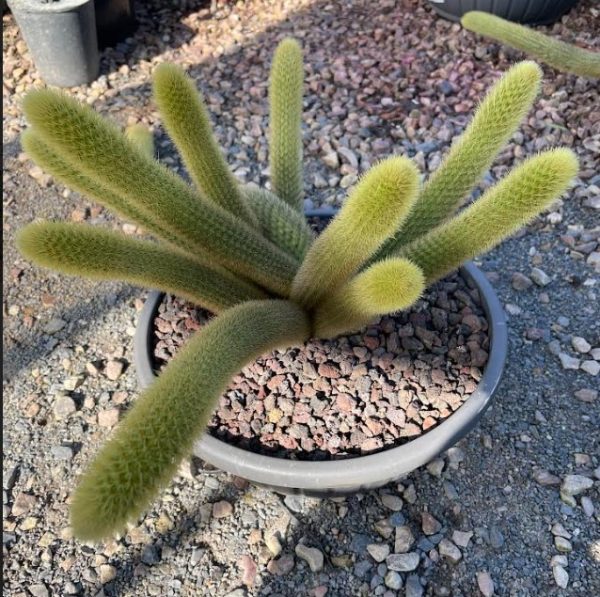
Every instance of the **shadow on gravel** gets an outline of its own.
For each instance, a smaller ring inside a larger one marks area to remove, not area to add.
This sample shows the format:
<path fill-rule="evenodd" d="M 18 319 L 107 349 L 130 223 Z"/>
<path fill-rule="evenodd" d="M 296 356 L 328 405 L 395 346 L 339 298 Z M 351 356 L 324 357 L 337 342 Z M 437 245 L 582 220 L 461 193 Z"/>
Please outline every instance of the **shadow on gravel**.
<path fill-rule="evenodd" d="M 40 331 L 36 334 L 32 334 L 24 338 L 10 338 L 15 345 L 3 353 L 3 381 L 9 381 L 22 369 L 26 368 L 33 362 L 41 358 L 53 350 L 53 338 L 61 338 L 60 332 L 57 336 L 49 336 Z M 102 316 L 118 303 L 132 298 L 140 292 L 138 288 L 128 287 L 118 293 L 116 301 L 110 301 L 111 293 L 101 294 L 94 297 L 93 303 L 80 303 L 70 309 L 62 311 L 58 309 L 53 311 L 53 318 L 60 318 L 67 322 L 77 322 L 82 319 L 89 322 Z M 5 334 L 4 342 L 6 346 L 7 338 Z M 76 331 L 80 332 L 82 328 L 78 327 Z"/>

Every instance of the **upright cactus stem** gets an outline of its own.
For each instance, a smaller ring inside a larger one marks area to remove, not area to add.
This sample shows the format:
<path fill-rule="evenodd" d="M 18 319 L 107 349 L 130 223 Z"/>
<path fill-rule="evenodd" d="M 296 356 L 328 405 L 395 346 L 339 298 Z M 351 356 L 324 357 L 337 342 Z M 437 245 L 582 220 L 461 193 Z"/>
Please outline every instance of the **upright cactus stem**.
<path fill-rule="evenodd" d="M 164 63 L 155 68 L 153 84 L 154 97 L 168 132 L 177 146 L 192 178 L 197 186 L 209 199 L 250 224 L 257 225 L 256 218 L 244 201 L 240 190 L 222 155 L 221 151 L 213 135 L 207 110 L 192 80 L 178 66 Z"/>
<path fill-rule="evenodd" d="M 472 11 L 465 14 L 462 18 L 461 23 L 465 28 L 482 35 L 496 40 L 506 45 L 524 52 L 534 57 L 558 70 L 594 79 L 600 78 L 600 53 L 588 50 L 566 43 L 524 26 L 506 20 L 486 12 Z"/>
<path fill-rule="evenodd" d="M 372 167 L 358 183 L 352 191 L 338 214 L 311 246 L 293 282 L 290 297 L 310 310 L 329 292 L 344 282 L 362 266 L 375 252 L 393 231 L 399 227 L 408 214 L 417 196 L 418 186 L 418 173 L 411 161 L 403 157 L 391 157 Z"/>
<path fill-rule="evenodd" d="M 577 156 L 571 150 L 562 148 L 547 151 L 529 159 L 513 170 L 501 181 L 490 189 L 480 198 L 454 218 L 434 229 L 399 251 L 399 255 L 411 260 L 423 270 L 427 284 L 431 284 L 473 257 L 490 249 L 525 224 L 553 202 L 564 192 L 578 170 Z"/>
<path fill-rule="evenodd" d="M 493 86 L 479 106 L 471 122 L 465 131 L 453 144 L 447 156 L 425 184 L 413 209 L 403 225 L 378 253 L 377 258 L 391 255 L 452 215 L 491 165 L 496 156 L 515 131 L 531 106 L 538 92 L 542 75 L 541 70 L 534 62 L 526 61 L 514 66 Z"/>
<path fill-rule="evenodd" d="M 302 197 L 303 193 L 302 176 L 302 136 L 301 127 L 302 105 L 303 67 L 300 45 L 294 40 L 289 38 L 282 41 L 276 49 L 272 67 L 269 92 L 270 110 L 270 133 L 269 154 L 271 181 L 274 192 L 299 212 L 303 210 Z"/>

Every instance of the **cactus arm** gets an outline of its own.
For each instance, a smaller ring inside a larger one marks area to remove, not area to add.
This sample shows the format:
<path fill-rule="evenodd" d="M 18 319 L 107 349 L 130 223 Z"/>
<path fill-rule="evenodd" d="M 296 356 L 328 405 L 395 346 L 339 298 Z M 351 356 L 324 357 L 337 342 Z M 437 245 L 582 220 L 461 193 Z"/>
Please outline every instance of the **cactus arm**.
<path fill-rule="evenodd" d="M 141 124 L 135 124 L 126 128 L 125 135 L 139 150 L 150 158 L 154 158 L 155 154 L 154 139 L 151 130 Z"/>
<path fill-rule="evenodd" d="M 532 104 L 538 92 L 541 78 L 541 70 L 534 62 L 526 61 L 514 66 L 493 86 L 480 105 L 467 129 L 454 143 L 442 163 L 424 185 L 421 193 L 403 226 L 380 250 L 376 259 L 392 254 L 442 222 L 453 214 L 490 166 L 495 157 L 517 128 Z"/>
<path fill-rule="evenodd" d="M 391 157 L 372 167 L 355 187 L 334 219 L 312 244 L 292 284 L 291 298 L 308 309 L 314 307 L 320 299 L 347 279 L 379 248 L 386 238 L 398 228 L 413 204 L 418 191 L 418 173 L 411 161 L 403 157 Z"/>
<path fill-rule="evenodd" d="M 577 157 L 568 149 L 561 148 L 544 152 L 525 161 L 476 201 L 456 216 L 400 250 L 399 255 L 411 260 L 423 270 L 427 284 L 431 284 L 473 257 L 490 249 L 529 221 L 558 198 L 578 171 Z"/>
<path fill-rule="evenodd" d="M 461 23 L 465 28 L 531 55 L 543 62 L 558 70 L 594 79 L 600 78 L 600 53 L 584 49 L 564 42 L 546 35 L 527 27 L 514 23 L 488 13 L 477 11 L 472 11 L 465 14 L 461 19 Z"/>
<path fill-rule="evenodd" d="M 257 217 L 265 236 L 276 245 L 299 260 L 303 259 L 310 245 L 315 238 L 303 215 L 294 209 L 274 194 L 266 190 L 249 186 L 244 189 L 244 195 Z"/>
<path fill-rule="evenodd" d="M 236 273 L 253 280 L 272 291 L 282 295 L 287 293 L 298 265 L 296 261 L 260 235 L 260 233 L 224 209 L 200 197 L 179 177 L 135 148 L 116 127 L 103 119 L 90 108 L 82 105 L 63 94 L 48 90 L 32 91 L 24 100 L 25 113 L 38 135 L 65 159 L 77 162 L 83 173 L 129 201 L 176 236 L 188 242 L 190 249 L 209 256 Z"/>
<path fill-rule="evenodd" d="M 35 163 L 68 187 L 106 207 L 125 219 L 140 225 L 148 232 L 174 245 L 180 246 L 184 250 L 188 247 L 188 243 L 178 238 L 122 196 L 118 196 L 99 183 L 81 173 L 76 166 L 55 151 L 39 137 L 33 129 L 26 129 L 21 136 L 21 144 L 24 150 Z"/>
<path fill-rule="evenodd" d="M 309 337 L 309 322 L 304 312 L 291 302 L 270 300 L 244 303 L 221 314 L 195 335 L 152 385 L 138 399 L 107 444 L 103 447 L 82 478 L 74 494 L 71 510 L 71 522 L 75 535 L 84 540 L 99 540 L 122 530 L 127 522 L 137 517 L 174 474 L 181 460 L 191 452 L 193 444 L 203 431 L 220 396 L 225 390 L 232 376 L 259 355 L 275 348 L 304 342 Z"/>
<path fill-rule="evenodd" d="M 192 179 L 207 198 L 253 226 L 258 225 L 255 217 L 243 199 L 240 189 L 224 158 L 212 132 L 208 111 L 193 81 L 176 65 L 164 63 L 155 68 L 153 82 L 153 94 L 167 131 L 179 150 Z"/>
<path fill-rule="evenodd" d="M 389 258 L 374 264 L 354 277 L 317 306 L 314 315 L 314 336 L 328 338 L 341 334 L 353 332 L 369 324 L 378 316 L 408 308 L 418 300 L 424 289 L 424 276 L 420 269 L 408 260 L 399 258 Z"/>
<path fill-rule="evenodd" d="M 274 193 L 298 211 L 302 212 L 303 183 L 302 160 L 302 133 L 301 129 L 302 113 L 303 62 L 301 48 L 295 40 L 289 38 L 283 40 L 276 49 L 271 70 L 269 92 L 270 117 L 269 157 L 271 182 Z"/>
<path fill-rule="evenodd" d="M 130 238 L 122 234 L 81 224 L 45 222 L 29 224 L 18 232 L 17 246 L 23 255 L 37 264 L 57 270 L 67 274 L 97 279 L 120 279 L 143 287 L 154 288 L 179 295 L 215 313 L 219 312 L 243 301 L 267 298 L 266 294 L 254 285 L 239 279 L 223 268 L 192 259 L 178 251 L 146 241 Z"/>

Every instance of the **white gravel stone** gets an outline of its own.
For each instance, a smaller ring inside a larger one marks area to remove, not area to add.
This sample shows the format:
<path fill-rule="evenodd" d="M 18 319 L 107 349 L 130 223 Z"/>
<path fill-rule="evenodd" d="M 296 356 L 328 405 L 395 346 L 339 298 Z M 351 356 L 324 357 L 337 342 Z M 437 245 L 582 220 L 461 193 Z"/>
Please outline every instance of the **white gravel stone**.
<path fill-rule="evenodd" d="M 589 497 L 585 496 L 582 496 L 580 502 L 581 500 L 581 505 L 584 512 L 588 517 L 592 517 L 595 511 L 595 507 L 592 501 Z"/>
<path fill-rule="evenodd" d="M 319 549 L 306 546 L 302 544 L 296 544 L 295 551 L 296 555 L 307 562 L 312 572 L 319 572 L 323 567 L 324 558 L 323 554 Z"/>
<path fill-rule="evenodd" d="M 568 558 L 566 555 L 560 554 L 555 554 L 551 559 L 550 565 L 553 567 L 557 565 L 565 567 L 569 566 L 568 565 Z"/>
<path fill-rule="evenodd" d="M 438 550 L 441 556 L 446 558 L 450 560 L 451 562 L 456 563 L 462 558 L 462 553 L 455 544 L 451 541 L 447 539 L 442 539 L 438 546 Z"/>
<path fill-rule="evenodd" d="M 494 584 L 492 579 L 490 575 L 487 571 L 481 571 L 476 573 L 477 582 L 479 590 L 484 597 L 492 597 L 494 594 Z"/>
<path fill-rule="evenodd" d="M 375 561 L 379 563 L 383 562 L 390 553 L 390 549 L 389 545 L 382 543 L 375 543 L 367 546 L 367 551 Z"/>
<path fill-rule="evenodd" d="M 381 497 L 382 504 L 387 508 L 393 511 L 400 511 L 403 506 L 403 500 L 398 496 L 391 494 L 382 494 Z"/>
<path fill-rule="evenodd" d="M 583 475 L 567 475 L 564 479 L 561 488 L 561 492 L 567 495 L 573 496 L 578 495 L 590 489 L 593 485 L 593 480 Z"/>
<path fill-rule="evenodd" d="M 69 396 L 64 394 L 58 394 L 55 399 L 54 408 L 53 410 L 55 418 L 58 420 L 62 420 L 67 418 L 77 410 L 75 401 Z"/>
<path fill-rule="evenodd" d="M 396 553 L 407 553 L 415 542 L 415 538 L 411 530 L 408 526 L 401 526 L 396 528 L 394 551 Z"/>
<path fill-rule="evenodd" d="M 567 539 L 570 539 L 572 535 L 566 529 L 561 523 L 556 523 L 552 526 L 551 531 L 554 536 L 558 536 L 563 537 Z"/>
<path fill-rule="evenodd" d="M 428 464 L 426 468 L 431 475 L 435 477 L 440 478 L 445 464 L 444 460 L 440 458 L 436 458 Z"/>
<path fill-rule="evenodd" d="M 473 532 L 468 532 L 457 530 L 455 530 L 452 535 L 452 539 L 454 543 L 460 547 L 464 548 L 468 547 L 470 541 L 473 535 Z"/>
<path fill-rule="evenodd" d="M 561 536 L 556 536 L 554 540 L 555 546 L 558 551 L 562 553 L 568 553 L 572 551 L 572 546 L 571 542 L 567 539 Z"/>
<path fill-rule="evenodd" d="M 575 370 L 579 369 L 581 363 L 580 359 L 578 359 L 567 354 L 567 353 L 562 352 L 558 354 L 563 369 L 568 370 Z"/>
<path fill-rule="evenodd" d="M 581 363 L 580 368 L 587 373 L 593 376 L 597 376 L 600 372 L 600 363 L 594 360 L 586 360 Z"/>
<path fill-rule="evenodd" d="M 101 584 L 106 584 L 110 582 L 116 578 L 117 572 L 116 567 L 109 564 L 102 564 L 99 568 L 99 576 Z"/>
<path fill-rule="evenodd" d="M 531 278 L 538 286 L 543 287 L 547 286 L 552 281 L 551 277 L 547 275 L 544 271 L 538 268 L 532 268 L 530 275 Z"/>
<path fill-rule="evenodd" d="M 394 554 L 387 556 L 386 561 L 387 567 L 391 570 L 402 572 L 407 572 L 415 570 L 418 566 L 420 559 L 418 552 L 411 552 L 409 553 Z"/>
<path fill-rule="evenodd" d="M 578 336 L 573 336 L 571 340 L 571 344 L 576 351 L 583 354 L 587 353 L 591 350 L 592 346 L 582 337 Z"/>
<path fill-rule="evenodd" d="M 553 567 L 553 573 L 554 579 L 558 587 L 563 588 L 567 588 L 569 580 L 569 576 L 566 570 L 562 566 L 558 565 Z"/>
<path fill-rule="evenodd" d="M 592 267 L 593 267 L 596 272 L 600 273 L 600 252 L 598 252 L 594 251 L 588 255 L 587 260 L 586 258 L 586 263 Z"/>
<path fill-rule="evenodd" d="M 595 401 L 598 397 L 598 392 L 599 391 L 587 388 L 582 389 L 578 390 L 573 394 L 577 399 L 581 401 L 590 403 Z"/>
<path fill-rule="evenodd" d="M 402 579 L 401 575 L 397 572 L 390 569 L 386 574 L 384 578 L 384 582 L 385 586 L 393 590 L 399 590 L 402 586 Z"/>

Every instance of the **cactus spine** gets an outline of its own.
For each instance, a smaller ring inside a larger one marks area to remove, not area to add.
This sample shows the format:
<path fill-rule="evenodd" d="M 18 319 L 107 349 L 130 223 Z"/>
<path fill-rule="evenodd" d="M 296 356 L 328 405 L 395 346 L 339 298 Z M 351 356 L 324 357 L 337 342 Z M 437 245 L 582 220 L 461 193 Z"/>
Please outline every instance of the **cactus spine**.
<path fill-rule="evenodd" d="M 292 302 L 269 300 L 243 303 L 226 311 L 197 333 L 154 383 L 139 397 L 110 440 L 100 452 L 83 477 L 74 495 L 71 513 L 71 523 L 77 536 L 87 540 L 100 540 L 119 530 L 140 514 L 157 492 L 174 474 L 182 459 L 190 453 L 194 442 L 206 426 L 216 402 L 235 373 L 258 356 L 274 348 L 304 342 L 309 336 L 309 324 L 306 314 Z"/>
<path fill-rule="evenodd" d="M 472 11 L 465 14 L 461 19 L 461 23 L 465 28 L 531 55 L 558 70 L 594 79 L 600 78 L 600 53 L 587 50 L 561 41 L 529 28 L 485 12 Z"/>
<path fill-rule="evenodd" d="M 270 131 L 269 154 L 271 180 L 273 191 L 286 202 L 297 210 L 302 212 L 302 134 L 301 129 L 302 107 L 303 67 L 301 48 L 296 41 L 288 38 L 282 41 L 276 49 L 272 66 L 269 92 L 270 108 Z"/>
<path fill-rule="evenodd" d="M 329 292 L 345 281 L 368 260 L 392 232 L 398 228 L 408 213 L 416 197 L 418 188 L 418 173 L 411 161 L 403 157 L 391 157 L 372 167 L 352 191 L 338 214 L 311 246 L 293 282 L 290 298 L 311 309 Z"/>
<path fill-rule="evenodd" d="M 177 294 L 215 313 L 244 301 L 267 298 L 266 294 L 257 287 L 236 277 L 225 269 L 190 258 L 178 251 L 149 242 L 129 238 L 125 235 L 80 224 L 66 223 L 42 222 L 28 225 L 18 233 L 17 246 L 23 255 L 38 264 L 67 274 L 100 279 L 120 279 L 140 286 L 153 288 Z"/>
<path fill-rule="evenodd" d="M 154 70 L 153 87 L 154 97 L 167 130 L 180 152 L 193 181 L 209 199 L 250 224 L 257 225 L 256 219 L 246 203 L 212 133 L 209 116 L 203 101 L 191 79 L 178 66 L 163 63 Z"/>
<path fill-rule="evenodd" d="M 456 268 L 463 262 L 488 250 L 526 223 L 551 204 L 566 188 L 578 170 L 577 158 L 571 150 L 561 148 L 547 151 L 529 159 L 513 170 L 501 181 L 489 190 L 478 200 L 449 221 L 439 226 L 401 250 L 399 254 L 416 263 L 425 272 L 426 284 L 430 284 Z"/>

